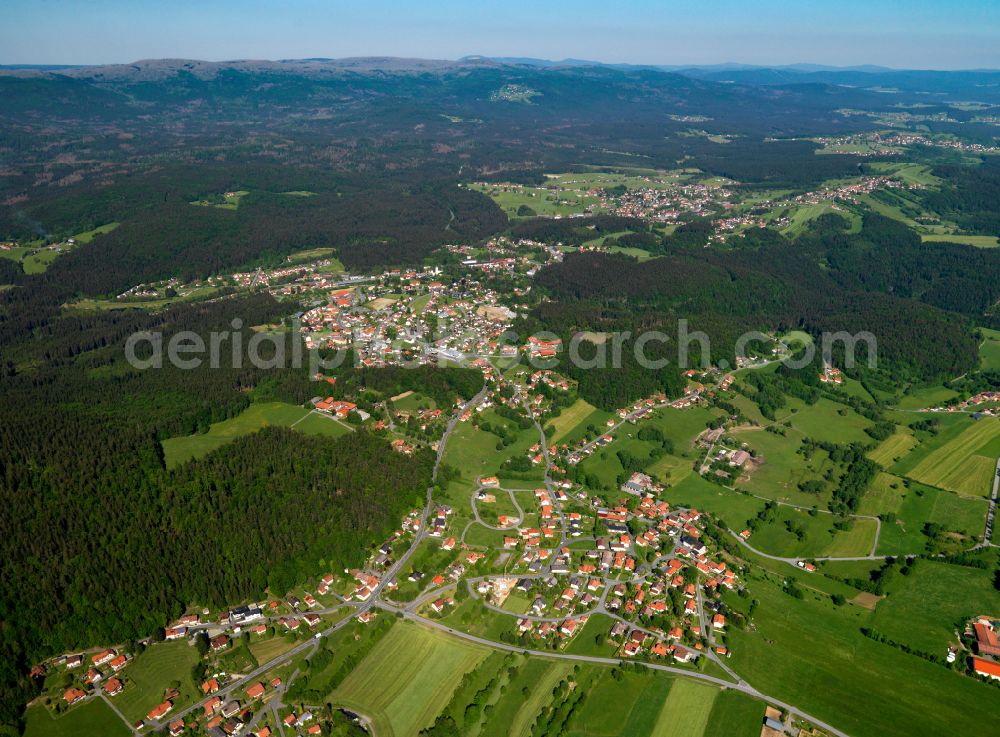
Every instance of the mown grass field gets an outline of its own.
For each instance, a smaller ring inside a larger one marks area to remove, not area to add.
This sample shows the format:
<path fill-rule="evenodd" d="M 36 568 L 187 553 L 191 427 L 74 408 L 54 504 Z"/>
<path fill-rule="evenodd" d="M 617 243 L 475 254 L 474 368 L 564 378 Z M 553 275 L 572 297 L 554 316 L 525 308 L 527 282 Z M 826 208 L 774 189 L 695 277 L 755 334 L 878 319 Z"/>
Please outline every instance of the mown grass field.
<path fill-rule="evenodd" d="M 398 399 L 392 399 L 393 407 L 398 411 L 402 412 L 415 413 L 423 409 L 432 409 L 436 408 L 436 404 L 433 399 L 417 392 L 410 391 L 398 396 Z"/>
<path fill-rule="evenodd" d="M 58 717 L 54 717 L 47 708 L 39 704 L 28 708 L 25 715 L 25 726 L 24 737 L 127 737 L 133 733 L 101 698 L 91 698 L 88 702 L 74 707 Z"/>
<path fill-rule="evenodd" d="M 527 737 L 538 714 L 550 699 L 552 690 L 560 681 L 571 673 L 573 667 L 569 662 L 549 661 L 538 659 L 529 659 L 527 663 L 521 668 L 513 684 L 520 688 L 529 687 L 528 697 L 524 697 L 514 688 L 508 689 L 508 694 L 513 694 L 500 700 L 494 712 L 494 717 L 488 721 L 482 737 Z"/>
<path fill-rule="evenodd" d="M 132 301 L 128 300 L 122 301 L 112 298 L 107 299 L 85 298 L 67 304 L 66 309 L 86 311 L 104 310 L 113 311 L 134 309 L 157 310 L 175 304 L 192 302 L 212 297 L 220 291 L 218 287 L 203 285 L 179 292 L 176 297 L 163 297 L 158 299 L 138 300 Z"/>
<path fill-rule="evenodd" d="M 555 443 L 573 445 L 578 443 L 585 437 L 592 440 L 607 429 L 606 422 L 614 415 L 603 410 L 593 408 L 591 412 L 580 417 L 574 424 L 569 426 L 554 439 L 547 436 L 550 441 Z M 550 420 L 545 424 L 553 424 L 558 426 L 561 417 Z M 575 404 L 563 411 L 564 415 L 576 406 Z M 589 431 L 590 426 L 594 428 L 596 432 Z"/>
<path fill-rule="evenodd" d="M 909 162 L 905 163 L 885 162 L 877 162 L 870 165 L 873 170 L 896 177 L 907 183 L 918 184 L 929 187 L 935 187 L 940 184 L 940 179 L 932 174 L 929 166 L 922 164 Z"/>
<path fill-rule="evenodd" d="M 912 737 L 916 735 L 961 734 L 970 737 L 990 737 L 1000 719 L 1000 702 L 994 688 L 863 636 L 860 632 L 870 614 L 856 606 L 834 607 L 827 597 L 809 593 L 800 601 L 782 592 L 779 577 L 765 581 L 754 574 L 748 584 L 759 603 L 754 616 L 756 627 L 753 631 L 732 630 L 728 635 L 733 656 L 729 664 L 763 692 L 790 702 L 856 737 Z"/>
<path fill-rule="evenodd" d="M 495 501 L 490 503 L 478 500 L 474 502 L 481 518 L 486 523 L 495 527 L 500 527 L 498 518 L 502 515 L 517 520 L 520 516 L 513 502 L 510 492 L 497 489 L 489 492 L 494 496 Z"/>
<path fill-rule="evenodd" d="M 187 705 L 194 702 L 200 696 L 191 678 L 192 668 L 199 658 L 197 649 L 184 640 L 154 644 L 139 656 L 122 671 L 120 677 L 125 684 L 125 690 L 118 696 L 114 697 L 115 704 L 131 722 L 145 717 L 149 710 L 162 702 L 165 689 L 173 682 L 179 682 L 181 696 L 174 701 L 176 707 Z"/>
<path fill-rule="evenodd" d="M 547 426 L 551 426 L 554 431 L 547 439 L 552 443 L 559 443 L 576 427 L 597 410 L 597 409 L 583 399 L 577 399 L 573 404 L 562 410 L 559 416 L 547 422 Z"/>
<path fill-rule="evenodd" d="M 613 619 L 604 613 L 598 613 L 590 616 L 587 622 L 566 648 L 566 652 L 574 654 L 604 657 L 612 657 L 618 649 L 618 645 L 607 639 L 607 635 L 614 623 Z M 604 636 L 604 644 L 598 645 L 596 639 L 598 635 Z"/>
<path fill-rule="evenodd" d="M 737 691 L 727 690 L 719 693 L 714 702 L 711 714 L 702 737 L 759 737 L 764 708 L 763 704 Z"/>
<path fill-rule="evenodd" d="M 979 349 L 980 363 L 980 369 L 985 371 L 990 370 L 1000 370 L 1000 331 L 987 329 L 981 329 L 984 339 Z"/>
<path fill-rule="evenodd" d="M 790 418 L 792 426 L 808 437 L 816 440 L 846 444 L 853 442 L 870 442 L 871 438 L 863 431 L 873 423 L 843 405 L 824 398 L 811 405 L 804 406 Z"/>
<path fill-rule="evenodd" d="M 415 735 L 443 712 L 457 716 L 460 725 L 466 699 L 497 675 L 502 689 L 494 689 L 485 702 L 491 706 L 485 720 L 463 729 L 462 733 L 479 737 L 529 737 L 540 713 L 550 705 L 552 690 L 565 678 L 584 691 L 565 728 L 566 737 L 653 737 L 661 735 L 754 737 L 758 732 L 763 705 L 739 694 L 726 694 L 713 687 L 653 672 L 624 672 L 615 676 L 608 666 L 516 656 L 509 677 L 506 671 L 509 656 L 473 645 L 411 622 L 396 622 L 355 669 L 329 697 L 332 704 L 355 710 L 372 718 L 377 735 L 395 737 Z M 459 688 L 465 673 L 472 673 L 471 681 Z"/>
<path fill-rule="evenodd" d="M 740 694 L 724 692 L 715 687 L 653 671 L 623 672 L 615 676 L 611 668 L 594 665 L 582 665 L 569 678 L 577 683 L 576 689 L 584 689 L 584 695 L 574 710 L 564 734 L 568 737 L 714 737 L 719 734 L 731 737 L 755 737 L 759 736 L 763 704 Z M 530 733 L 517 723 L 509 734 L 525 737 Z M 546 682 L 545 694 L 551 693 L 551 686 Z"/>
<path fill-rule="evenodd" d="M 709 722 L 715 701 L 720 692 L 718 688 L 697 683 L 690 680 L 679 679 L 673 684 L 669 694 L 663 704 L 651 737 L 702 737 Z"/>
<path fill-rule="evenodd" d="M 987 496 L 991 490 L 990 484 L 994 473 L 998 450 L 996 441 L 1000 438 L 1000 420 L 992 417 L 985 417 L 977 421 L 969 420 L 967 425 L 957 425 L 962 429 L 958 434 L 948 438 L 915 464 L 910 465 L 908 461 L 914 456 L 913 452 L 899 463 L 900 472 L 905 469 L 905 475 L 926 484 L 970 496 Z"/>
<path fill-rule="evenodd" d="M 898 403 L 899 409 L 908 410 L 922 409 L 938 405 L 957 396 L 957 392 L 942 386 L 931 386 L 915 390 L 910 393 L 903 396 Z"/>
<path fill-rule="evenodd" d="M 636 437 L 638 430 L 630 425 L 626 425 L 615 432 L 615 441 L 609 446 L 602 448 L 595 448 L 594 453 L 579 464 L 581 469 L 598 477 L 602 483 L 612 488 L 618 488 L 617 478 L 625 471 L 618 456 L 618 452 L 624 452 L 641 459 L 651 459 L 650 452 L 660 444 L 640 440 Z M 658 459 L 650 462 L 646 465 L 650 465 L 663 459 Z"/>
<path fill-rule="evenodd" d="M 999 246 L 1000 242 L 996 236 L 980 235 L 959 235 L 937 234 L 922 234 L 920 239 L 924 242 L 939 242 L 958 243 L 983 248 L 993 248 Z"/>
<path fill-rule="evenodd" d="M 902 458 L 920 442 L 910 433 L 899 431 L 893 434 L 872 451 L 867 454 L 869 458 L 884 467 L 891 466 Z"/>
<path fill-rule="evenodd" d="M 340 421 L 337 421 L 328 416 L 322 415 L 316 412 L 312 412 L 299 420 L 294 422 L 294 430 L 305 434 L 322 435 L 332 437 L 339 437 L 352 431 Z"/>
<path fill-rule="evenodd" d="M 399 622 L 388 632 L 333 694 L 334 704 L 357 709 L 374 720 L 377 734 L 398 737 L 410 737 L 431 724 L 447 703 L 464 673 L 471 670 L 487 656 L 488 650 L 407 622 Z"/>
<path fill-rule="evenodd" d="M 167 467 L 171 467 L 195 458 L 201 457 L 243 435 L 250 434 L 270 425 L 278 425 L 289 426 L 306 416 L 310 411 L 302 407 L 280 402 L 270 402 L 251 405 L 238 416 L 212 425 L 207 433 L 165 439 L 162 444 Z M 301 424 L 296 426 L 297 430 L 303 431 Z M 327 421 L 324 417 L 317 420 Z"/>
<path fill-rule="evenodd" d="M 707 481 L 698 474 L 691 473 L 663 495 L 670 504 L 686 506 L 720 516 L 730 528 L 738 531 L 743 529 L 748 519 L 756 516 L 766 502 L 751 496 L 727 489 Z"/>
<path fill-rule="evenodd" d="M 567 731 L 568 737 L 615 737 L 629 735 L 653 735 L 661 707 L 679 685 L 678 680 L 647 673 L 623 673 L 620 681 L 613 677 L 609 668 L 601 667 L 590 667 L 581 671 L 580 683 L 589 687 L 582 703 L 574 712 Z"/>
<path fill-rule="evenodd" d="M 808 204 L 795 207 L 791 214 L 789 223 L 780 231 L 784 234 L 793 238 L 801 234 L 805 229 L 809 222 L 825 214 L 832 213 L 850 217 L 851 213 L 846 213 L 840 208 L 835 208 L 833 200 L 827 200 L 814 204 Z"/>
<path fill-rule="evenodd" d="M 80 233 L 74 236 L 75 241 L 79 244 L 85 244 L 90 242 L 98 235 L 109 233 L 117 228 L 121 224 L 118 222 L 111 222 L 106 224 L 85 232 Z"/>
<path fill-rule="evenodd" d="M 119 222 L 111 222 L 95 229 L 77 234 L 73 237 L 75 241 L 75 245 L 64 244 L 59 251 L 46 248 L 24 247 L 16 247 L 0 252 L 0 257 L 4 257 L 21 262 L 22 268 L 26 274 L 37 274 L 45 272 L 48 268 L 60 255 L 74 249 L 76 246 L 89 243 L 98 235 L 110 232 L 119 226 Z M 37 242 L 38 247 L 43 246 L 45 242 Z"/>
<path fill-rule="evenodd" d="M 286 640 L 284 636 L 279 635 L 271 637 L 259 638 L 255 635 L 251 635 L 250 651 L 255 659 L 261 664 L 266 663 L 293 648 L 297 644 L 295 640 Z"/>
<path fill-rule="evenodd" d="M 550 174 L 544 186 L 526 186 L 517 188 L 512 191 L 502 191 L 502 186 L 473 184 L 469 187 L 488 195 L 512 218 L 517 217 L 520 206 L 527 206 L 539 215 L 552 216 L 582 213 L 588 205 L 599 205 L 599 197 L 588 193 L 592 189 L 622 186 L 632 189 L 641 187 L 662 188 L 680 181 L 682 174 L 650 171 L 657 181 L 643 175 L 605 172 L 581 172 Z M 597 207 L 597 211 L 602 211 L 602 207 Z"/>
<path fill-rule="evenodd" d="M 691 448 L 696 438 L 702 431 L 706 430 L 708 422 L 722 414 L 721 410 L 698 407 L 694 407 L 682 410 L 669 407 L 658 409 L 652 418 L 639 423 L 638 429 L 647 424 L 657 427 L 663 432 L 664 436 L 674 444 L 674 452 L 678 455 L 686 455 Z"/>

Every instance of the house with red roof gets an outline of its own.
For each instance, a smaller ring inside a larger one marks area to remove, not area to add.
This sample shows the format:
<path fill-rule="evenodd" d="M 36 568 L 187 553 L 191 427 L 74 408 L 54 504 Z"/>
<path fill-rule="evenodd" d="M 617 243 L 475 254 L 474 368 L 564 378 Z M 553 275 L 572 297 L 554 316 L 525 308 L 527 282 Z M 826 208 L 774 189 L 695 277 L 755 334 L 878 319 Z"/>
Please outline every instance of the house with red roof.
<path fill-rule="evenodd" d="M 73 687 L 66 690 L 63 695 L 63 699 L 66 701 L 67 705 L 71 705 L 82 699 L 86 698 L 86 692 L 76 687 Z"/>
<path fill-rule="evenodd" d="M 116 653 L 113 649 L 108 649 L 96 654 L 92 658 L 93 665 L 98 666 L 104 665 L 112 660 L 116 657 Z"/>
<path fill-rule="evenodd" d="M 976 673 L 996 680 L 1000 680 L 1000 663 L 977 657 L 973 657 L 973 668 Z"/>
<path fill-rule="evenodd" d="M 977 649 L 980 655 L 986 655 L 996 657 L 1000 657 L 1000 643 L 994 628 L 983 622 L 978 622 L 974 624 L 974 631 L 977 641 Z"/>
<path fill-rule="evenodd" d="M 161 703 L 148 712 L 146 717 L 148 721 L 154 721 L 159 719 L 164 716 L 172 710 L 173 706 L 172 702 L 168 700 Z"/>
<path fill-rule="evenodd" d="M 246 691 L 247 697 L 254 700 L 262 697 L 265 692 L 265 687 L 263 683 L 257 682 L 247 688 Z"/>

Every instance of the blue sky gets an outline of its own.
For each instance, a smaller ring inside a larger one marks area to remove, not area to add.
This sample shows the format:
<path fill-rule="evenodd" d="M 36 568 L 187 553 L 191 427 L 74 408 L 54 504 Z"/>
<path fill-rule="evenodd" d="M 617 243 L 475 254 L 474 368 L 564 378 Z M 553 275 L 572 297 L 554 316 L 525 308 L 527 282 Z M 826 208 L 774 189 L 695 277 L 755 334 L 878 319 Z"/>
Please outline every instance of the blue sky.
<path fill-rule="evenodd" d="M 371 0 L 17 0 L 0 0 L 0 63 L 122 63 L 144 58 L 178 57 L 210 60 L 385 55 L 453 59 L 466 55 L 527 56 L 555 59 L 571 57 L 613 62 L 672 64 L 706 64 L 732 61 L 760 64 L 813 63 L 848 65 L 869 63 L 902 68 L 1000 68 L 1000 0 L 684 0 L 635 0 L 628 2 L 581 0 L 422 0 Z"/>

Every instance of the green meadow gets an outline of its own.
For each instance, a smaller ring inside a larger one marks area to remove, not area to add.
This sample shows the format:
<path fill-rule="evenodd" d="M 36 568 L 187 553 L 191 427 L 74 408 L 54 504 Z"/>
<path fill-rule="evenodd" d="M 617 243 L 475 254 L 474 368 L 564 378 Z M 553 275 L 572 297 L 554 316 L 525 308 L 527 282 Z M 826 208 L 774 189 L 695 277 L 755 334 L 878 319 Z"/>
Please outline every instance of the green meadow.
<path fill-rule="evenodd" d="M 912 390 L 901 398 L 898 404 L 899 409 L 906 410 L 916 410 L 936 406 L 956 397 L 956 392 L 943 386 L 935 385 Z"/>
<path fill-rule="evenodd" d="M 474 729 L 462 733 L 490 737 L 530 737 L 544 721 L 552 702 L 552 692 L 562 680 L 568 682 L 575 705 L 559 733 L 568 737 L 735 737 L 758 737 L 764 709 L 763 704 L 744 695 L 686 679 L 648 670 L 615 672 L 610 666 L 583 663 L 575 664 L 535 657 L 519 660 L 506 688 L 492 702 L 492 712 L 478 732 Z M 487 662 L 484 666 L 493 674 L 493 667 Z"/>
<path fill-rule="evenodd" d="M 162 443 L 166 465 L 170 467 L 178 465 L 194 458 L 201 457 L 243 435 L 250 434 L 270 425 L 291 426 L 306 416 L 311 411 L 302 407 L 281 402 L 267 402 L 269 403 L 252 404 L 236 417 L 211 425 L 207 433 L 165 439 Z M 316 418 L 319 420 L 336 424 L 326 418 Z M 295 429 L 301 429 L 301 425 L 297 425 Z"/>
<path fill-rule="evenodd" d="M 966 418 L 964 422 L 955 422 L 934 437 L 927 440 L 906 456 L 890 470 L 925 484 L 952 491 L 968 496 L 988 496 L 997 458 L 1000 454 L 1000 420 L 993 417 L 984 417 L 978 421 Z"/>
<path fill-rule="evenodd" d="M 1000 370 L 1000 331 L 982 328 L 980 330 L 983 335 L 983 341 L 979 348 L 980 362 L 980 368 L 985 371 L 994 370 Z"/>
<path fill-rule="evenodd" d="M 997 236 L 979 235 L 937 234 L 921 234 L 921 241 L 933 243 L 939 242 L 958 243 L 983 248 L 993 248 L 1000 245 Z"/>
<path fill-rule="evenodd" d="M 45 707 L 40 704 L 32 705 L 26 710 L 24 737 L 127 737 L 132 734 L 131 730 L 101 698 L 92 698 L 85 703 L 74 707 L 56 717 Z"/>
<path fill-rule="evenodd" d="M 488 656 L 489 651 L 485 648 L 443 635 L 424 627 L 406 622 L 399 622 L 385 635 L 333 693 L 333 704 L 357 710 L 373 719 L 377 734 L 398 737 L 414 737 L 422 729 L 430 725 L 445 706 L 465 673 L 473 669 Z"/>
<path fill-rule="evenodd" d="M 143 718 L 154 707 L 163 701 L 164 691 L 171 683 L 179 682 L 181 696 L 174 700 L 175 706 L 186 706 L 195 701 L 200 695 L 191 679 L 192 668 L 199 659 L 197 649 L 185 640 L 155 644 L 139 655 L 118 676 L 125 684 L 125 688 L 119 696 L 114 697 L 114 703 L 132 723 Z"/>
<path fill-rule="evenodd" d="M 846 444 L 853 442 L 871 442 L 871 438 L 863 431 L 873 423 L 843 405 L 822 397 L 816 404 L 804 406 L 790 418 L 791 425 L 805 436 L 816 440 Z"/>
<path fill-rule="evenodd" d="M 956 547 L 967 547 L 972 544 L 972 539 L 982 534 L 988 505 L 985 499 L 964 497 L 886 473 L 878 475 L 861 501 L 859 513 L 869 515 L 894 515 L 883 522 L 877 554 L 916 554 L 925 552 L 930 539 L 922 532 L 926 523 L 935 523 L 950 531 L 962 534 Z"/>
<path fill-rule="evenodd" d="M 911 433 L 904 431 L 898 431 L 884 441 L 875 449 L 868 453 L 869 458 L 884 467 L 889 467 L 901 459 L 920 442 Z"/>
<path fill-rule="evenodd" d="M 571 675 L 573 670 L 573 665 L 565 661 L 556 661 L 539 658 L 528 658 L 517 670 L 507 689 L 506 695 L 502 696 L 495 704 L 492 715 L 486 722 L 481 733 L 483 737 L 528 737 L 539 713 L 549 702 L 552 690 L 563 679 Z M 526 688 L 528 695 L 523 695 Z"/>
<path fill-rule="evenodd" d="M 546 435 L 550 443 L 560 443 L 573 430 L 582 423 L 584 428 L 591 423 L 600 428 L 604 427 L 603 421 L 599 424 L 594 420 L 588 419 L 598 410 L 583 399 L 578 399 L 571 405 L 563 409 L 557 417 L 547 421 L 547 427 L 553 427 L 553 433 Z"/>
<path fill-rule="evenodd" d="M 808 460 L 798 452 L 804 434 L 792 428 L 783 436 L 757 428 L 748 428 L 732 432 L 733 437 L 749 446 L 756 453 L 756 466 L 749 474 L 749 479 L 741 478 L 736 486 L 763 497 L 798 505 L 825 507 L 832 493 L 829 487 L 819 494 L 800 491 L 799 485 L 808 481 L 823 480 L 827 473 L 837 470 L 825 451 L 816 451 Z"/>
<path fill-rule="evenodd" d="M 956 629 L 960 631 L 968 618 L 981 614 L 996 615 L 1000 610 L 1000 592 L 993 585 L 993 575 L 991 571 L 968 567 L 962 567 L 929 560 L 920 560 L 908 576 L 898 576 L 888 588 L 888 596 L 880 601 L 871 620 L 871 626 L 893 640 L 904 643 L 918 650 L 941 656 L 945 654 L 947 647 L 958 643 Z"/>
<path fill-rule="evenodd" d="M 490 409 L 478 414 L 481 422 L 487 422 L 491 425 L 505 424 L 516 435 L 516 439 L 511 445 L 498 450 L 499 437 L 476 427 L 471 420 L 457 425 L 449 439 L 444 457 L 444 462 L 458 469 L 464 479 L 471 481 L 480 476 L 501 475 L 501 467 L 506 460 L 519 456 L 527 456 L 529 448 L 540 440 L 537 429 L 533 426 L 523 430 L 518 429 L 514 423 L 501 417 Z M 541 479 L 544 470 L 540 463 L 524 475 L 529 479 Z M 467 506 L 467 499 L 463 504 Z"/>
<path fill-rule="evenodd" d="M 712 713 L 715 701 L 721 692 L 718 688 L 680 679 L 675 682 L 662 706 L 652 733 L 653 737 L 687 737 L 691 735 L 698 737 L 704 734 Z"/>
<path fill-rule="evenodd" d="M 613 417 L 612 413 L 594 408 L 583 400 L 578 400 L 574 404 L 567 408 L 557 417 L 546 421 L 546 425 L 552 425 L 556 430 L 555 434 L 547 437 L 550 443 L 566 444 L 571 445 L 579 443 L 584 437 L 592 440 L 607 429 L 607 421 Z M 596 433 L 587 431 L 590 426 L 596 429 Z"/>
<path fill-rule="evenodd" d="M 918 657 L 866 638 L 859 629 L 869 624 L 870 613 L 860 607 L 832 605 L 826 596 L 807 592 L 804 599 L 795 599 L 782 591 L 779 581 L 754 576 L 748 584 L 760 605 L 755 609 L 753 630 L 732 629 L 728 636 L 733 656 L 729 665 L 764 692 L 794 704 L 856 737 L 909 737 L 926 734 L 962 734 L 971 737 L 990 737 L 1000 716 L 1000 702 L 993 688 Z"/>
<path fill-rule="evenodd" d="M 848 557 L 870 555 L 875 543 L 876 521 L 868 519 L 849 519 L 849 530 L 838 530 L 833 526 L 841 519 L 831 514 L 818 513 L 812 516 L 806 511 L 786 506 L 778 506 L 774 521 L 761 524 L 749 540 L 753 547 L 762 552 L 783 557 Z M 789 526 L 794 530 L 802 533 L 801 539 L 795 532 L 790 531 Z"/>

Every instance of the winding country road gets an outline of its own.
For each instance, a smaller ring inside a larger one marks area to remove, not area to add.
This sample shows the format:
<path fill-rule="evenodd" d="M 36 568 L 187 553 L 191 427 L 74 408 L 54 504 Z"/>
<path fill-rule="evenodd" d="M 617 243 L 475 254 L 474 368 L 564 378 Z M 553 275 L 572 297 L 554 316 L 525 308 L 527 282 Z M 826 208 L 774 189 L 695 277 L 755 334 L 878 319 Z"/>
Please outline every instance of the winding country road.
<path fill-rule="evenodd" d="M 408 610 L 402 609 L 380 602 L 379 606 L 388 611 L 401 614 L 404 618 L 470 642 L 493 649 L 553 659 L 615 666 L 619 666 L 624 662 L 620 659 L 536 650 L 494 641 L 455 629 L 434 620 L 428 619 Z M 729 689 L 741 692 L 751 697 L 777 706 L 827 731 L 836 737 L 851 737 L 848 734 L 806 713 L 790 704 L 770 697 L 754 688 L 744 681 L 733 683 L 724 679 L 699 672 L 660 664 L 634 661 L 635 665 L 678 676 L 687 677 L 714 685 L 723 689 Z"/>
<path fill-rule="evenodd" d="M 515 529 L 520 526 L 524 519 L 524 512 L 517 500 L 514 492 L 515 490 L 494 486 L 484 486 L 480 485 L 471 493 L 470 503 L 474 517 L 474 521 L 486 528 L 499 531 L 503 531 Z M 477 498 L 480 492 L 485 490 L 496 492 L 504 492 L 508 494 L 518 514 L 517 519 L 506 526 L 498 526 L 492 525 L 486 522 L 481 518 L 477 505 Z M 465 533 L 463 531 L 463 543 Z"/>
<path fill-rule="evenodd" d="M 447 634 L 491 649 L 522 653 L 538 657 L 615 666 L 622 664 L 620 659 L 536 650 L 487 639 L 461 631 L 422 616 L 414 610 L 435 592 L 426 592 L 415 601 L 402 607 L 382 599 L 383 590 L 397 575 L 427 535 L 427 520 L 433 507 L 433 488 L 445 450 L 447 441 L 464 411 L 477 405 L 486 395 L 488 387 L 484 385 L 483 389 L 471 400 L 460 407 L 449 422 L 440 442 L 421 518 L 421 525 L 410 546 L 384 575 L 368 600 L 362 603 L 350 602 L 342 605 L 354 610 L 335 624 L 222 688 L 216 694 L 225 701 L 276 666 L 319 645 L 319 637 L 328 637 L 348 625 L 355 616 L 374 608 L 398 614 L 404 618 Z M 723 664 L 723 668 L 735 678 L 736 682 L 699 672 L 661 664 L 634 661 L 635 665 L 681 677 L 692 678 L 721 688 L 739 691 L 751 697 L 777 706 L 827 731 L 836 737 L 852 737 L 846 733 L 792 705 L 769 696 L 757 690 Z M 554 510 L 560 519 L 562 530 L 561 545 L 567 542 L 565 517 L 552 489 L 552 483 L 549 473 L 551 466 L 544 432 L 536 419 L 532 417 L 540 435 L 546 462 L 545 485 L 550 492 Z M 190 707 L 171 713 L 169 721 L 185 717 L 201 709 L 203 704 L 200 700 Z M 611 584 L 607 582 L 595 611 L 611 614 L 605 608 L 605 599 Z M 164 727 L 162 722 L 152 722 L 153 731 Z"/>

